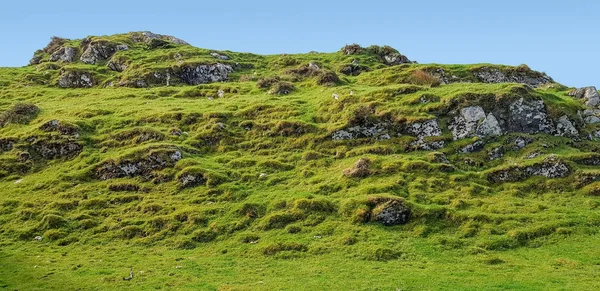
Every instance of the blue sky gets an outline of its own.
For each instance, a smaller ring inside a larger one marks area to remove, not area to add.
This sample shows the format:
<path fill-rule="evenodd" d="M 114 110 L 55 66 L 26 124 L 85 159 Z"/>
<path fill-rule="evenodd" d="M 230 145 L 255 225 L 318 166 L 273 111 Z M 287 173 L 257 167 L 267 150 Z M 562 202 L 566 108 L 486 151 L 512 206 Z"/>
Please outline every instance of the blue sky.
<path fill-rule="evenodd" d="M 391 45 L 413 60 L 423 63 L 496 63 L 514 65 L 527 64 L 534 69 L 546 72 L 557 81 L 569 86 L 600 85 L 600 12 L 600 1 L 585 0 L 555 1 L 506 0 L 502 1 L 352 1 L 316 1 L 312 0 L 296 1 L 124 1 L 105 0 L 101 1 L 3 1 L 0 13 L 0 66 L 25 66 L 35 50 L 44 47 L 52 35 L 70 38 L 82 38 L 88 35 L 104 35 L 132 31 L 149 30 L 158 33 L 174 35 L 198 47 L 267 54 L 318 51 L 334 52 L 348 43 Z"/>

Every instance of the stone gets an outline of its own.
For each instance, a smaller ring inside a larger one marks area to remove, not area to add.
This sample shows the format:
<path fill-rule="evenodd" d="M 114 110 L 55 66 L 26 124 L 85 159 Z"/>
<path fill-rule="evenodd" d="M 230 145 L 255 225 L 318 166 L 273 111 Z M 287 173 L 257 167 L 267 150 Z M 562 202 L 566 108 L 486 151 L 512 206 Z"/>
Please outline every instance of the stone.
<path fill-rule="evenodd" d="M 105 41 L 91 41 L 87 46 L 80 58 L 80 61 L 87 64 L 95 64 L 100 61 L 109 59 L 118 51 L 127 50 L 129 49 L 127 45 Z"/>
<path fill-rule="evenodd" d="M 409 222 L 411 212 L 409 208 L 404 205 L 404 204 L 397 200 L 392 200 L 377 206 L 373 211 L 373 216 L 375 221 L 379 222 L 385 226 L 391 226 L 405 224 Z"/>
<path fill-rule="evenodd" d="M 536 87 L 553 82 L 552 78 L 549 77 L 545 74 L 529 70 L 513 70 L 504 72 L 497 68 L 489 67 L 483 67 L 473 71 L 473 75 L 477 78 L 479 82 L 488 83 L 518 83 L 528 85 L 532 87 Z"/>
<path fill-rule="evenodd" d="M 369 123 L 367 124 L 354 126 L 344 129 L 336 131 L 332 134 L 331 138 L 334 140 L 348 140 L 360 138 L 390 139 L 391 138 L 387 131 L 388 123 Z"/>
<path fill-rule="evenodd" d="M 565 114 L 558 119 L 556 127 L 556 131 L 557 131 L 556 135 L 559 136 L 574 137 L 578 137 L 579 133 L 579 132 Z"/>
<path fill-rule="evenodd" d="M 586 106 L 593 107 L 598 107 L 599 104 L 600 106 L 600 95 L 595 87 L 591 86 L 589 87 L 585 87 L 574 90 L 570 92 L 569 93 L 570 96 L 583 100 Z"/>
<path fill-rule="evenodd" d="M 117 59 L 113 58 L 108 62 L 107 66 L 112 70 L 117 72 L 121 72 L 125 71 L 128 67 L 127 63 L 123 60 L 121 59 Z"/>
<path fill-rule="evenodd" d="M 382 56 L 382 57 L 384 61 L 387 65 L 396 65 L 408 63 L 412 63 L 407 57 L 401 54 L 397 53 L 392 53 Z"/>
<path fill-rule="evenodd" d="M 143 32 L 138 32 L 132 33 L 132 39 L 136 42 L 142 42 L 149 43 L 154 39 L 164 40 L 180 45 L 188 45 L 190 44 L 178 38 L 172 36 L 153 33 L 149 31 L 141 31 Z"/>
<path fill-rule="evenodd" d="M 181 188 L 188 188 L 198 186 L 206 183 L 206 178 L 201 174 L 196 174 L 186 173 L 181 175 L 178 179 L 180 189 Z"/>
<path fill-rule="evenodd" d="M 503 157 L 505 152 L 504 148 L 501 146 L 497 147 L 496 147 L 489 151 L 488 154 L 489 160 L 495 160 Z"/>
<path fill-rule="evenodd" d="M 471 153 L 480 151 L 484 149 L 485 144 L 483 141 L 479 140 L 475 142 L 468 145 L 464 147 L 459 150 L 460 153 Z"/>
<path fill-rule="evenodd" d="M 13 149 L 14 144 L 16 141 L 15 139 L 11 138 L 0 138 L 0 153 L 10 151 Z"/>
<path fill-rule="evenodd" d="M 311 70 L 315 70 L 316 71 L 320 70 L 320 67 L 314 62 L 309 62 L 308 68 Z"/>
<path fill-rule="evenodd" d="M 73 136 L 77 138 L 79 136 L 78 133 L 78 129 L 76 126 L 62 122 L 58 120 L 50 120 L 42 125 L 39 129 L 46 132 L 58 132 L 63 135 L 68 135 Z"/>
<path fill-rule="evenodd" d="M 508 182 L 515 182 L 522 181 L 532 176 L 540 176 L 548 178 L 560 178 L 568 176 L 571 172 L 570 166 L 564 162 L 552 154 L 541 162 L 528 166 L 514 166 L 510 168 L 490 172 L 487 177 L 488 181 L 493 183 Z"/>
<path fill-rule="evenodd" d="M 92 73 L 83 71 L 64 71 L 60 76 L 58 81 L 58 85 L 63 88 L 89 88 L 94 86 L 94 79 Z"/>
<path fill-rule="evenodd" d="M 56 159 L 70 159 L 75 157 L 81 153 L 83 149 L 83 146 L 71 138 L 55 138 L 50 139 L 43 139 L 37 140 L 32 143 L 32 149 L 45 159 L 49 160 Z"/>
<path fill-rule="evenodd" d="M 112 161 L 108 161 L 101 164 L 95 171 L 95 176 L 101 180 L 106 180 L 118 178 L 139 176 L 148 179 L 154 178 L 152 172 L 155 170 L 160 170 L 168 167 L 172 167 L 183 157 L 180 151 L 176 149 L 167 149 L 165 150 L 151 152 L 142 157 L 131 159 L 124 159 L 118 162 Z"/>
<path fill-rule="evenodd" d="M 366 158 L 360 158 L 354 165 L 353 167 L 346 169 L 343 171 L 343 175 L 347 177 L 358 178 L 363 178 L 369 175 L 370 173 L 370 167 L 371 163 L 370 159 Z"/>
<path fill-rule="evenodd" d="M 409 125 L 407 129 L 408 133 L 418 138 L 421 138 L 437 136 L 441 136 L 442 132 L 438 124 L 437 119 L 433 119 L 422 122 L 416 122 Z"/>
<path fill-rule="evenodd" d="M 229 73 L 233 72 L 233 68 L 229 65 L 219 63 L 212 64 L 189 65 L 181 67 L 179 71 L 176 74 L 181 80 L 190 85 L 206 84 L 208 83 L 219 82 L 228 80 Z"/>
<path fill-rule="evenodd" d="M 482 107 L 478 106 L 471 106 L 460 109 L 460 116 L 455 117 L 452 121 L 449 127 L 453 135 L 454 140 L 456 140 L 472 136 L 476 133 L 478 124 L 482 120 L 486 118 L 485 112 Z"/>
<path fill-rule="evenodd" d="M 73 62 L 77 53 L 77 49 L 73 47 L 61 47 L 61 48 L 54 52 L 50 57 L 50 61 L 55 62 L 60 61 L 69 63 Z"/>
<path fill-rule="evenodd" d="M 218 52 L 214 52 L 210 53 L 211 56 L 218 59 L 223 60 L 229 60 L 229 57 L 225 55 L 217 53 Z"/>
<path fill-rule="evenodd" d="M 489 113 L 486 117 L 479 125 L 477 128 L 477 135 L 481 137 L 492 136 L 499 136 L 503 134 L 502 128 L 501 128 L 499 123 L 495 116 L 491 113 Z"/>
<path fill-rule="evenodd" d="M 519 150 L 523 148 L 533 141 L 531 139 L 527 139 L 522 137 L 517 137 L 514 141 L 514 148 L 515 150 Z"/>
<path fill-rule="evenodd" d="M 555 130 L 552 121 L 547 117 L 545 105 L 541 100 L 535 100 L 527 101 L 521 98 L 509 105 L 509 117 L 507 121 L 507 125 L 508 131 L 532 134 L 536 134 L 542 132 L 552 134 Z"/>

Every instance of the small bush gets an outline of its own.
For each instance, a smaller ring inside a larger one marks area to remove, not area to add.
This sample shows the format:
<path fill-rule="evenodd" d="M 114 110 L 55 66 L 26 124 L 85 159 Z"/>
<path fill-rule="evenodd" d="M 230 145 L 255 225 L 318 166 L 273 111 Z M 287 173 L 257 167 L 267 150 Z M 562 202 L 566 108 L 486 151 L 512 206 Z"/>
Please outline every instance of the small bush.
<path fill-rule="evenodd" d="M 417 85 L 433 87 L 437 87 L 441 85 L 441 83 L 440 78 L 432 74 L 419 69 L 412 72 L 411 75 L 410 82 L 413 84 Z"/>
<path fill-rule="evenodd" d="M 61 38 L 56 36 L 52 36 L 50 41 L 47 46 L 42 49 L 43 52 L 51 54 L 52 53 L 58 49 L 66 43 L 67 39 Z"/>
<path fill-rule="evenodd" d="M 356 55 L 361 53 L 365 50 L 360 45 L 356 44 L 351 44 L 343 47 L 341 50 L 342 51 L 344 55 Z"/>
<path fill-rule="evenodd" d="M 324 86 L 334 86 L 340 82 L 339 78 L 335 72 L 329 71 L 321 70 L 318 76 L 317 77 L 317 84 Z"/>
<path fill-rule="evenodd" d="M 263 250 L 263 254 L 268 255 L 274 255 L 280 252 L 285 251 L 293 251 L 304 252 L 308 251 L 308 247 L 302 244 L 298 243 L 277 243 L 268 246 Z"/>
<path fill-rule="evenodd" d="M 28 123 L 36 117 L 40 110 L 36 105 L 24 103 L 20 103 L 13 106 L 7 110 L 0 114 L 0 127 L 4 126 L 8 124 L 24 124 Z"/>
<path fill-rule="evenodd" d="M 280 78 L 276 76 L 274 77 L 268 77 L 262 78 L 257 81 L 257 87 L 260 89 L 270 89 L 272 86 L 280 81 Z"/>

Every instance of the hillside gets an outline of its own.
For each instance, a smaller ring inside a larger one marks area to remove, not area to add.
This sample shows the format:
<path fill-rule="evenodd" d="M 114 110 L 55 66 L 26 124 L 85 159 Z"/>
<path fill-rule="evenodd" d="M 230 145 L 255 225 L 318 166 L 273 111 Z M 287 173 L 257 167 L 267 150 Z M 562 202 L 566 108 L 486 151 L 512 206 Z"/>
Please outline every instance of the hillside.
<path fill-rule="evenodd" d="M 196 289 L 219 290 L 278 289 L 440 290 L 567 289 L 592 290 L 600 289 L 600 232 L 600 96 L 595 88 L 570 88 L 531 68 L 486 64 L 462 65 L 419 64 L 391 47 L 347 45 L 334 53 L 263 55 L 196 48 L 175 37 L 142 32 L 106 36 L 93 36 L 78 40 L 55 38 L 43 49 L 36 51 L 28 67 L 0 69 L 0 290 L 99 290 Z"/>

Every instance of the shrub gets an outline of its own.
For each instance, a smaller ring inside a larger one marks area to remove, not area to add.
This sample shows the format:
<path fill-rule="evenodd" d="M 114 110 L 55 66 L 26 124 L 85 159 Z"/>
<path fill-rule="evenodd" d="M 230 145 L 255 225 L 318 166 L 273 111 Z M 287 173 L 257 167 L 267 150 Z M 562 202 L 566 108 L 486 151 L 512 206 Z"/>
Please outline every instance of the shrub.
<path fill-rule="evenodd" d="M 24 103 L 20 103 L 13 106 L 7 110 L 0 114 L 0 127 L 4 126 L 8 124 L 25 124 L 29 122 L 35 118 L 40 111 L 40 110 L 36 105 Z"/>
<path fill-rule="evenodd" d="M 296 89 L 294 85 L 291 83 L 283 81 L 279 81 L 272 85 L 270 90 L 269 91 L 270 94 L 285 95 L 286 95 L 292 92 Z"/>
<path fill-rule="evenodd" d="M 420 69 L 419 69 L 412 72 L 410 77 L 410 81 L 412 84 L 424 86 L 435 87 L 440 86 L 441 82 L 439 77 L 432 74 L 424 71 Z"/>
<path fill-rule="evenodd" d="M 325 86 L 334 86 L 340 82 L 340 80 L 336 73 L 331 71 L 321 70 L 318 76 L 317 77 L 317 84 Z"/>
<path fill-rule="evenodd" d="M 361 46 L 357 44 L 351 44 L 343 47 L 341 50 L 342 51 L 344 55 L 354 55 L 362 53 L 364 49 Z"/>
<path fill-rule="evenodd" d="M 268 77 L 262 78 L 257 81 L 257 87 L 260 89 L 267 89 L 271 88 L 274 84 L 280 81 L 280 78 L 276 76 L 274 77 Z"/>
<path fill-rule="evenodd" d="M 398 50 L 397 50 L 392 47 L 386 45 L 384 46 L 372 45 L 368 47 L 367 46 L 366 51 L 370 53 L 377 55 L 381 57 L 392 54 L 399 54 Z"/>

